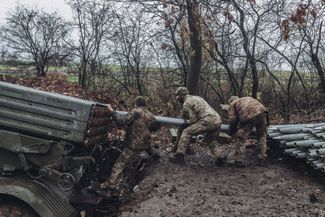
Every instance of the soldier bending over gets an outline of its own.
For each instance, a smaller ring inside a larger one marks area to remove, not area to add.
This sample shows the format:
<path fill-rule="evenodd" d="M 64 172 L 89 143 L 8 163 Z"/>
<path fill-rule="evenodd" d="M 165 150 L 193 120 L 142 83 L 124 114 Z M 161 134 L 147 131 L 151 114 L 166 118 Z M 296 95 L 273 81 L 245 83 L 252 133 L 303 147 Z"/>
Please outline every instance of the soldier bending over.
<path fill-rule="evenodd" d="M 235 164 L 240 167 L 246 166 L 245 157 L 245 142 L 248 136 L 254 128 L 256 129 L 258 148 L 258 153 L 259 165 L 263 166 L 266 162 L 265 161 L 267 156 L 266 152 L 267 148 L 266 143 L 266 139 L 268 124 L 268 112 L 264 105 L 257 100 L 251 97 L 244 97 L 240 98 L 236 96 L 232 96 L 229 100 L 228 116 L 230 124 L 229 134 L 234 136 L 236 140 L 236 150 L 235 154 L 236 158 Z"/>

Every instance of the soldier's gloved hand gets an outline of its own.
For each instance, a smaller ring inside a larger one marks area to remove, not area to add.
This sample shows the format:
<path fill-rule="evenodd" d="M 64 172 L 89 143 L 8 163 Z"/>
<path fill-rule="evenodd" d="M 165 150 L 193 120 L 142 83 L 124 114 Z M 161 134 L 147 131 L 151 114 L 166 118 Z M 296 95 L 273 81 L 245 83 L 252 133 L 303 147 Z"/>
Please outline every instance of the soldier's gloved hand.
<path fill-rule="evenodd" d="M 184 120 L 184 123 L 182 124 L 182 128 L 185 128 L 189 126 L 190 125 L 188 121 L 189 120 Z"/>
<path fill-rule="evenodd" d="M 231 137 L 233 135 L 237 132 L 237 128 L 232 126 L 230 126 L 228 133 Z"/>
<path fill-rule="evenodd" d="M 236 131 L 228 131 L 229 136 L 233 137 L 235 135 Z"/>

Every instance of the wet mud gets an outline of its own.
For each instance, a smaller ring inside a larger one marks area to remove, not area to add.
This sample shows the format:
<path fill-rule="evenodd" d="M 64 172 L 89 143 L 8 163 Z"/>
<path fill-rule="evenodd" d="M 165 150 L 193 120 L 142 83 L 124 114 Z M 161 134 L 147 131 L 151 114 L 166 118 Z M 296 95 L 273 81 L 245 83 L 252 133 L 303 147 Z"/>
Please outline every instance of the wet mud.
<path fill-rule="evenodd" d="M 302 162 L 297 162 L 281 156 L 271 157 L 267 167 L 258 167 L 254 161 L 255 150 L 254 146 L 247 145 L 247 158 L 251 159 L 250 166 L 246 168 L 237 168 L 233 166 L 219 167 L 214 164 L 214 160 L 208 149 L 200 145 L 191 145 L 196 154 L 186 156 L 186 165 L 173 164 L 168 161 L 168 147 L 160 150 L 161 159 L 148 168 L 145 177 L 135 188 L 130 201 L 124 204 L 119 215 L 124 217 L 131 216 L 137 217 L 150 216 L 160 217 L 179 216 L 259 216 L 325 216 L 325 198 L 324 177 L 319 174 L 315 174 Z"/>

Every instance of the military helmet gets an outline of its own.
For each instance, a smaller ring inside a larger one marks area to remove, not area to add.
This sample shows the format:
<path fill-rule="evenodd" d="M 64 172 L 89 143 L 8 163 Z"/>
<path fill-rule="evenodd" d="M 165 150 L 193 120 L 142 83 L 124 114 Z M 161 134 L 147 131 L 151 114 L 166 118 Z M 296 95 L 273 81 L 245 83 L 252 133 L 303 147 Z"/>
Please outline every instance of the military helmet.
<path fill-rule="evenodd" d="M 138 106 L 146 106 L 146 99 L 142 96 L 137 96 L 134 101 L 135 105 Z"/>
<path fill-rule="evenodd" d="M 230 104 L 236 100 L 240 98 L 237 96 L 231 96 L 228 101 L 228 104 Z"/>
<path fill-rule="evenodd" d="M 183 96 L 189 94 L 189 92 L 187 88 L 185 87 L 180 87 L 176 90 L 175 95 L 178 96 Z"/>

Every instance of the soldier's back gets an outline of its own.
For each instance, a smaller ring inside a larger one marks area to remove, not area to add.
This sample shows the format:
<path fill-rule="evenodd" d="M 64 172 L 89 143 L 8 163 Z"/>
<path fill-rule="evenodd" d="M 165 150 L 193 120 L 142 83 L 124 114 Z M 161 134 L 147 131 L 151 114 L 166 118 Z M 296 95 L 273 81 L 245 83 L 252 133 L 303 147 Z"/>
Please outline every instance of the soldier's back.
<path fill-rule="evenodd" d="M 138 113 L 138 118 L 135 119 L 133 124 L 132 127 L 131 134 L 132 132 L 132 143 L 130 148 L 133 149 L 145 149 L 149 148 L 151 140 L 150 126 L 151 122 L 155 119 L 153 114 L 149 111 L 143 107 L 139 107 L 132 110 L 133 111 L 131 112 Z"/>
<path fill-rule="evenodd" d="M 210 115 L 213 116 L 220 117 L 218 113 L 201 97 L 199 96 L 188 95 L 186 98 L 184 105 L 185 105 L 191 109 L 193 109 L 195 114 L 197 115 L 197 119 L 200 119 Z M 188 106 L 186 105 L 187 103 L 188 105 Z"/>
<path fill-rule="evenodd" d="M 234 101 L 230 106 L 234 106 L 236 110 L 240 120 L 242 121 L 246 121 L 255 117 L 263 113 L 267 112 L 267 110 L 263 104 L 257 100 L 251 97 L 243 97 Z"/>

